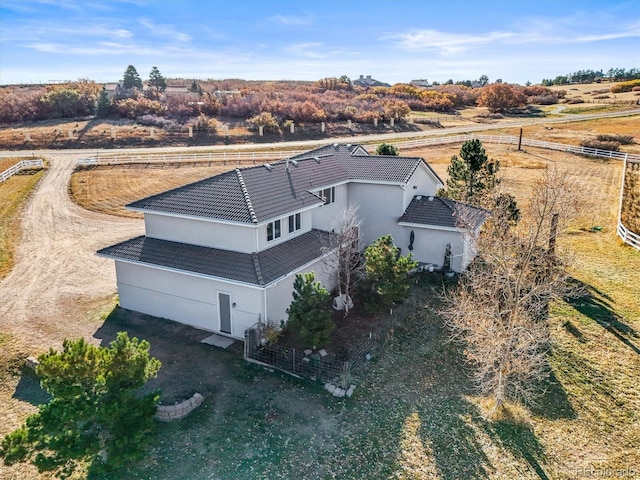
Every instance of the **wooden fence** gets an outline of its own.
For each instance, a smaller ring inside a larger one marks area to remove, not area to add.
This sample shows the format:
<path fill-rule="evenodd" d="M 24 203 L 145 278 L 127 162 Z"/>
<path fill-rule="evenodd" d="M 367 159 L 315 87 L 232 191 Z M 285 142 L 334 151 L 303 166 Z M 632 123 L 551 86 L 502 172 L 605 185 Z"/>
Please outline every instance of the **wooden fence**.
<path fill-rule="evenodd" d="M 267 160 L 280 160 L 309 151 L 304 150 L 270 151 L 256 151 L 252 152 L 236 151 L 166 154 L 162 153 L 156 154 L 98 154 L 94 157 L 85 158 L 78 160 L 78 165 L 109 165 L 147 163 L 187 163 L 192 162 L 201 163 L 205 162 L 218 163 L 226 165 L 254 164 Z M 519 136 L 463 134 L 439 137 L 430 137 L 391 143 L 399 149 L 407 149 L 464 142 L 471 139 L 478 139 L 485 143 L 510 144 L 519 144 L 520 140 Z M 527 146 L 567 152 L 595 157 L 634 161 L 640 161 L 640 155 L 591 148 L 522 138 L 522 145 Z"/>
<path fill-rule="evenodd" d="M 6 170 L 0 173 L 0 183 L 5 182 L 9 178 L 20 171 L 24 169 L 31 168 L 36 168 L 38 167 L 43 168 L 44 164 L 42 159 L 36 159 L 34 160 L 22 160 Z"/>

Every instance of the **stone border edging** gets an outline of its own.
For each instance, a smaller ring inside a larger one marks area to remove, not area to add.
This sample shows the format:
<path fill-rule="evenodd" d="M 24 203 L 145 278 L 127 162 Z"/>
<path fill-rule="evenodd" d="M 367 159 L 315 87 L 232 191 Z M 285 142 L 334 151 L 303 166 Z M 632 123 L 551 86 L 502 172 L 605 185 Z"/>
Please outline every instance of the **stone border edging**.
<path fill-rule="evenodd" d="M 196 392 L 192 397 L 174 405 L 166 406 L 162 405 L 158 405 L 154 418 L 160 421 L 167 422 L 183 418 L 190 413 L 196 408 L 201 405 L 204 399 L 203 395 Z M 29 356 L 26 360 L 26 366 L 34 372 L 39 363 L 37 358 Z"/>
<path fill-rule="evenodd" d="M 154 416 L 155 419 L 166 422 L 183 418 L 190 413 L 196 408 L 202 404 L 204 398 L 201 394 L 196 392 L 192 397 L 177 404 L 168 406 L 158 405 L 156 414 Z"/>

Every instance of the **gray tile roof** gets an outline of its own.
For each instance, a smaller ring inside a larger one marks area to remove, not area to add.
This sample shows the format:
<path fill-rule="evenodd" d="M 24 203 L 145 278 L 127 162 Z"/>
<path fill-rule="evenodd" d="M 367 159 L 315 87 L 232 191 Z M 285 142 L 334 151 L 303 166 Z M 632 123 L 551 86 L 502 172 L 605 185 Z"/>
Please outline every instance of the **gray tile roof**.
<path fill-rule="evenodd" d="M 141 236 L 98 250 L 98 255 L 116 260 L 121 260 L 217 278 L 261 286 L 267 285 L 285 275 L 318 258 L 323 255 L 323 247 L 329 243 L 329 232 L 312 230 L 306 233 L 261 252 L 252 254 L 248 254 L 157 239 Z"/>
<path fill-rule="evenodd" d="M 406 183 L 418 167 L 424 160 L 418 157 L 381 156 L 369 155 L 358 145 L 329 145 L 273 164 L 269 167 L 259 166 L 238 169 L 168 191 L 131 203 L 127 207 L 152 212 L 160 212 L 246 223 L 260 223 L 322 202 L 314 193 L 323 187 L 354 180 Z"/>
<path fill-rule="evenodd" d="M 399 222 L 454 228 L 459 228 L 462 222 L 470 222 L 476 228 L 482 224 L 489 213 L 482 209 L 441 197 L 415 196 L 412 200 L 403 215 L 400 217 Z"/>

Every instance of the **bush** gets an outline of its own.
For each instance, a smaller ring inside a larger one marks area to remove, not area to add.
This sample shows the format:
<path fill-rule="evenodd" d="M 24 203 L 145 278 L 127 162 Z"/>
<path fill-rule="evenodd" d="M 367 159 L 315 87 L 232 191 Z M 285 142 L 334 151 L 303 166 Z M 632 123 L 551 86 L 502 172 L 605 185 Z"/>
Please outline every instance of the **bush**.
<path fill-rule="evenodd" d="M 533 96 L 529 97 L 529 103 L 539 105 L 550 105 L 558 103 L 558 97 L 554 95 L 545 95 Z"/>
<path fill-rule="evenodd" d="M 616 141 L 602 141 L 595 139 L 588 139 L 590 140 L 585 140 L 581 142 L 581 146 L 589 148 L 610 151 L 618 152 L 620 147 L 620 143 Z"/>
<path fill-rule="evenodd" d="M 151 114 L 140 116 L 137 120 L 141 125 L 155 127 L 167 130 L 172 130 L 179 129 L 180 126 L 175 120 Z"/>
<path fill-rule="evenodd" d="M 629 145 L 634 143 L 634 137 L 630 135 L 605 134 L 604 134 L 600 134 L 595 138 L 599 141 L 610 142 L 616 142 L 622 145 Z"/>
<path fill-rule="evenodd" d="M 640 86 L 640 78 L 635 80 L 628 81 L 626 82 L 622 82 L 611 87 L 611 93 L 620 93 L 632 91 L 633 88 Z"/>
<path fill-rule="evenodd" d="M 255 127 L 263 126 L 265 131 L 265 132 L 276 133 L 280 133 L 280 127 L 276 118 L 270 112 L 264 112 L 248 119 L 247 122 Z"/>
<path fill-rule="evenodd" d="M 584 103 L 584 100 L 582 98 L 578 97 L 570 99 L 569 98 L 566 102 L 566 103 L 571 104 L 579 104 Z"/>

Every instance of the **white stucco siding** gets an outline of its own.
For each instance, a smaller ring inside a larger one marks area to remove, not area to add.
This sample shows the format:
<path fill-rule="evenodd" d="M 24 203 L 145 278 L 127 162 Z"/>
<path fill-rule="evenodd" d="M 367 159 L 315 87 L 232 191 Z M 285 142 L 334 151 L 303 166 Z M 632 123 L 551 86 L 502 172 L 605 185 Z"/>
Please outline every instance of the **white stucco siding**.
<path fill-rule="evenodd" d="M 310 231 L 313 226 L 312 219 L 312 213 L 309 209 L 304 211 L 300 212 L 301 226 L 300 230 L 289 232 L 289 215 L 278 217 L 267 223 L 259 225 L 257 228 L 258 236 L 257 247 L 257 251 L 262 251 L 289 240 L 306 232 Z M 267 225 L 276 220 L 280 220 L 280 237 L 274 239 L 269 242 L 267 235 Z M 255 248 L 252 252 L 256 251 Z"/>
<path fill-rule="evenodd" d="M 289 274 L 287 277 L 282 279 L 276 284 L 267 288 L 267 319 L 272 321 L 279 322 L 282 320 L 287 321 L 288 317 L 286 311 L 290 305 L 293 299 L 293 287 L 296 273 L 301 273 L 314 272 L 316 281 L 320 282 L 331 292 L 336 286 L 336 281 L 325 261 L 319 260 L 294 273 Z"/>
<path fill-rule="evenodd" d="M 122 307 L 158 317 L 172 320 L 201 329 L 216 332 L 220 331 L 218 300 L 218 292 L 230 294 L 231 310 L 231 336 L 243 339 L 245 330 L 258 322 L 258 318 L 264 318 L 263 310 L 264 306 L 262 290 L 211 279 L 183 274 L 142 265 L 116 261 L 116 270 L 120 303 Z"/>
<path fill-rule="evenodd" d="M 405 190 L 403 206 L 403 212 L 407 207 L 415 195 L 434 196 L 437 190 L 443 186 L 434 176 L 425 164 L 421 164 L 416 170 L 410 179 Z"/>
<path fill-rule="evenodd" d="M 224 249 L 238 252 L 249 253 L 256 251 L 256 227 L 252 225 L 237 225 L 179 217 L 149 213 L 145 213 L 145 228 L 147 237 L 202 246 Z"/>
<path fill-rule="evenodd" d="M 397 243 L 396 237 L 401 231 L 398 225 L 398 219 L 404 212 L 403 202 L 404 196 L 404 189 L 397 185 L 350 183 L 349 188 L 348 202 L 359 207 L 359 215 L 362 221 L 361 234 L 362 247 L 366 247 L 381 236 L 391 234 L 394 238 L 394 243 Z M 406 250 L 406 245 L 402 251 Z"/>
<path fill-rule="evenodd" d="M 323 205 L 313 210 L 313 217 L 312 219 L 314 228 L 327 231 L 330 231 L 337 227 L 337 221 L 341 213 L 348 204 L 348 188 L 347 184 L 344 184 L 335 186 L 335 201 L 329 204 Z"/>
<path fill-rule="evenodd" d="M 407 226 L 403 226 L 402 238 L 401 242 L 396 241 L 396 245 L 402 248 L 402 254 L 409 253 L 408 247 L 410 236 L 410 232 L 414 230 L 415 236 L 413 245 L 414 249 L 411 252 L 414 260 L 435 265 L 439 268 L 443 267 L 446 244 L 450 242 L 452 251 L 451 266 L 452 270 L 460 272 L 466 267 L 469 261 L 467 247 L 465 243 L 464 236 L 461 232 L 452 230 L 444 230 L 433 228 L 427 228 L 420 226 L 411 227 Z"/>

